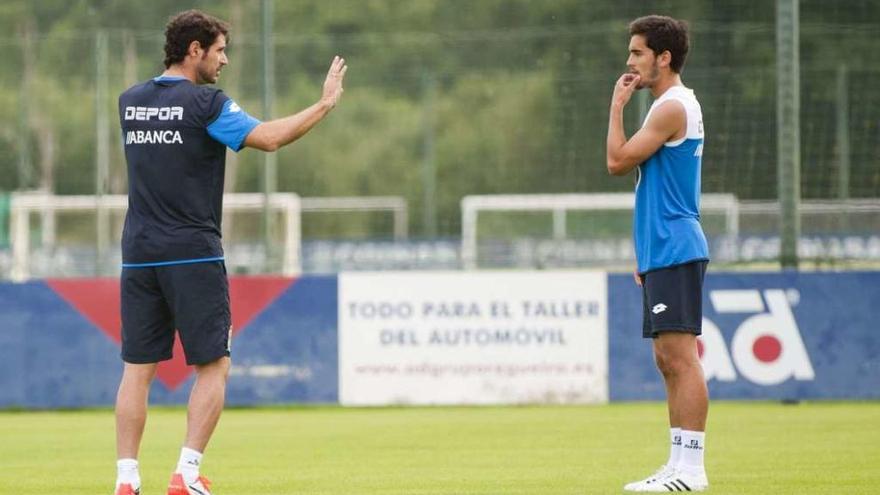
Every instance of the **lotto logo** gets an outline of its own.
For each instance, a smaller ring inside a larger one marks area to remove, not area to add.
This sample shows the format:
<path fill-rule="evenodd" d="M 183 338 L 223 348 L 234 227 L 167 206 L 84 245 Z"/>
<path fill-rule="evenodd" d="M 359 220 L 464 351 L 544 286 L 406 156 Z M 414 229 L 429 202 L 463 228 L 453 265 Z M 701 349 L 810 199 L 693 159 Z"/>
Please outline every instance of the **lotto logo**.
<path fill-rule="evenodd" d="M 794 298 L 790 301 L 786 291 L 776 289 L 763 291 L 755 290 L 718 290 L 710 292 L 710 302 L 717 313 L 758 313 L 744 320 L 735 331 L 728 350 L 725 340 L 718 326 L 710 320 L 703 318 L 703 333 L 698 342 L 698 348 L 706 379 L 730 382 L 737 380 L 737 370 L 747 379 L 759 385 L 775 385 L 792 378 L 799 380 L 813 380 L 816 376 L 791 309 Z"/>

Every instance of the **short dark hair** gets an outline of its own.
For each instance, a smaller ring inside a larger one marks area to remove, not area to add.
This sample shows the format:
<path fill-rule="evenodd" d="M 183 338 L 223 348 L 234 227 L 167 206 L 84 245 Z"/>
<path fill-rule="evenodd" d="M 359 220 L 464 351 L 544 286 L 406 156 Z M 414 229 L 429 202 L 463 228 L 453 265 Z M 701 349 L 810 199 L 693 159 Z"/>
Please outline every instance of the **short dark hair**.
<path fill-rule="evenodd" d="M 228 24 L 216 18 L 197 10 L 187 10 L 172 17 L 166 26 L 165 35 L 166 40 L 164 48 L 165 58 L 164 62 L 166 69 L 174 64 L 182 62 L 186 57 L 189 45 L 194 41 L 198 41 L 206 51 L 215 41 L 221 33 L 228 38 Z"/>
<path fill-rule="evenodd" d="M 658 56 L 665 51 L 669 51 L 671 55 L 670 67 L 673 72 L 680 73 L 684 65 L 689 49 L 688 25 L 686 21 L 676 19 L 666 16 L 651 15 L 637 18 L 629 24 L 630 36 L 639 35 L 644 36 L 648 47 Z"/>

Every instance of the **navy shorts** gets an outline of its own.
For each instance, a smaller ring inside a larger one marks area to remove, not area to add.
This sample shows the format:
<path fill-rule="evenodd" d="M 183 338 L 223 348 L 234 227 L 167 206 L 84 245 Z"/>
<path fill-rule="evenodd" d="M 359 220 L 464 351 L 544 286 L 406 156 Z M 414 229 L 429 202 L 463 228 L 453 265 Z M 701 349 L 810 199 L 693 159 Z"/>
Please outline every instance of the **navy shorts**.
<path fill-rule="evenodd" d="M 171 359 L 175 329 L 179 333 L 188 365 L 207 364 L 230 354 L 231 320 L 227 274 L 224 263 L 220 261 L 150 267 L 124 268 L 121 277 L 122 361 L 137 364 L 155 363 Z"/>
<path fill-rule="evenodd" d="M 643 338 L 656 338 L 660 332 L 685 332 L 700 336 L 702 323 L 702 288 L 708 261 L 697 261 L 648 272 L 641 275 L 643 298 Z"/>

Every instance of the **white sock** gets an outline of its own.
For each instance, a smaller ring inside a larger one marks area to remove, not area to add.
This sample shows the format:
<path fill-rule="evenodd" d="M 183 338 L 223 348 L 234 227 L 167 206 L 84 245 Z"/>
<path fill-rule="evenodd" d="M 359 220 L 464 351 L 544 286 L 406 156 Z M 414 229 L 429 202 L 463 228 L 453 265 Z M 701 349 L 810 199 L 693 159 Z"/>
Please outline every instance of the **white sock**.
<path fill-rule="evenodd" d="M 681 430 L 681 456 L 677 468 L 682 471 L 689 474 L 700 474 L 705 471 L 704 466 L 705 433 L 695 431 Z"/>
<path fill-rule="evenodd" d="M 140 488 L 141 482 L 138 467 L 138 461 L 135 459 L 126 458 L 117 460 L 117 478 L 116 485 L 117 489 L 121 484 L 130 484 L 134 490 Z"/>
<path fill-rule="evenodd" d="M 199 469 L 203 455 L 202 453 L 186 447 L 182 447 L 180 456 L 177 467 L 177 472 L 181 473 L 185 482 L 188 484 L 193 483 L 199 478 Z"/>
<path fill-rule="evenodd" d="M 667 467 L 675 467 L 678 465 L 681 455 L 681 434 L 682 430 L 678 427 L 674 427 L 670 429 L 670 450 L 669 459 L 667 463 Z"/>

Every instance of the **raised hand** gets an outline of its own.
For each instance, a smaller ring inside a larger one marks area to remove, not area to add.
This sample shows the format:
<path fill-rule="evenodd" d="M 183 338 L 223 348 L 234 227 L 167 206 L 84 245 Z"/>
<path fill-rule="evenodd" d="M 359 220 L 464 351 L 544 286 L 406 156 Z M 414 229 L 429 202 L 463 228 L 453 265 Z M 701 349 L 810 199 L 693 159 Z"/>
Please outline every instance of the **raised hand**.
<path fill-rule="evenodd" d="M 344 90 L 342 85 L 345 74 L 347 70 L 344 59 L 338 56 L 335 56 L 328 71 L 323 87 L 322 100 L 332 108 L 336 106 Z"/>

